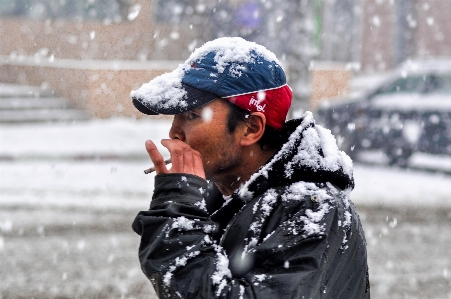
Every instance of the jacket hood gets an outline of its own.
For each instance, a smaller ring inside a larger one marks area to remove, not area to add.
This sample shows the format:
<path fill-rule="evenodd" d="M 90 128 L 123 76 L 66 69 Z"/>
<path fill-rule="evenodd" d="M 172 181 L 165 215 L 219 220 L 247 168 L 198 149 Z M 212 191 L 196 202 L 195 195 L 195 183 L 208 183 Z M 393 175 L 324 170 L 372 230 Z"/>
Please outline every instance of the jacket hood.
<path fill-rule="evenodd" d="M 300 181 L 319 183 L 324 183 L 329 182 L 338 187 L 344 190 L 351 190 L 354 188 L 353 169 L 352 161 L 344 152 L 339 150 L 336 144 L 336 140 L 330 131 L 318 125 L 316 125 L 311 112 L 306 112 L 301 118 L 288 121 L 285 124 L 282 133 L 287 136 L 287 140 L 276 154 L 271 158 L 269 162 L 260 168 L 237 192 L 239 197 L 245 202 L 249 200 L 259 193 L 259 189 L 263 191 L 267 189 Z"/>

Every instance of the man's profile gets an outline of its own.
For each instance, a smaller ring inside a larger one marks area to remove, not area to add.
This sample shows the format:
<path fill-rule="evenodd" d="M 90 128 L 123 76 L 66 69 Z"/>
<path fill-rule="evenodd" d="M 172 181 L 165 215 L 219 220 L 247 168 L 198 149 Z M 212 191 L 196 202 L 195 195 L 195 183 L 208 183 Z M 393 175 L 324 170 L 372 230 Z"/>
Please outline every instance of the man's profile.
<path fill-rule="evenodd" d="M 354 186 L 351 159 L 338 149 L 331 132 L 315 124 L 312 114 L 308 111 L 302 118 L 285 121 L 293 96 L 280 63 L 274 54 L 262 46 L 242 39 L 226 37 L 209 42 L 193 52 L 186 62 L 173 71 L 157 77 L 131 93 L 132 102 L 140 112 L 151 115 L 159 114 L 174 115 L 168 138 L 161 141 L 171 155 L 172 164 L 169 168 L 152 140 L 146 141 L 146 149 L 156 169 L 155 188 L 149 210 L 140 212 L 133 223 L 133 228 L 141 237 L 139 256 L 142 269 L 153 285 L 159 298 L 369 298 L 369 289 L 366 244 L 360 221 L 349 195 Z"/>

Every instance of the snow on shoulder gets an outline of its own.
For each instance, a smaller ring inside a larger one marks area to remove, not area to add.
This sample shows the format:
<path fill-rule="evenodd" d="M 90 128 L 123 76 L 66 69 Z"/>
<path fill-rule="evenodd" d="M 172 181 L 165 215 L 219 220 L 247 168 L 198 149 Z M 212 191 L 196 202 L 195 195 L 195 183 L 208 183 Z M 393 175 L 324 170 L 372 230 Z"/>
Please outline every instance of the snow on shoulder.
<path fill-rule="evenodd" d="M 289 175 L 292 164 L 303 165 L 311 167 L 313 169 L 323 169 L 331 171 L 336 171 L 341 168 L 345 174 L 351 177 L 352 175 L 352 160 L 343 152 L 339 150 L 335 139 L 330 130 L 326 129 L 321 126 L 316 124 L 312 126 L 315 122 L 312 113 L 307 111 L 301 124 L 291 136 L 290 135 L 289 141 L 282 150 L 289 151 L 293 146 L 299 134 L 303 135 L 300 145 L 297 149 L 297 153 L 292 160 L 287 166 L 286 174 Z"/>
<path fill-rule="evenodd" d="M 255 63 L 255 55 L 262 57 L 266 60 L 280 64 L 274 53 L 268 50 L 263 46 L 245 40 L 239 37 L 223 37 L 206 43 L 201 47 L 196 49 L 184 63 L 179 65 L 176 69 L 171 72 L 163 74 L 144 84 L 137 90 L 133 90 L 130 94 L 132 98 L 139 98 L 150 107 L 157 106 L 166 109 L 177 107 L 187 107 L 187 93 L 182 86 L 183 79 L 188 72 L 197 67 L 196 63 L 200 63 L 209 53 L 214 53 L 214 63 L 213 67 L 218 73 L 210 73 L 210 79 L 214 81 L 218 74 L 222 74 L 229 65 L 233 65 L 228 72 L 232 72 L 235 76 L 239 77 L 241 71 L 239 63 Z"/>
<path fill-rule="evenodd" d="M 334 172 L 341 172 L 352 181 L 353 179 L 353 164 L 351 159 L 344 152 L 339 150 L 334 137 L 329 130 L 315 124 L 312 113 L 307 111 L 301 119 L 303 119 L 298 126 L 290 136 L 279 152 L 274 155 L 273 159 L 261 168 L 258 172 L 254 173 L 251 177 L 238 191 L 239 196 L 244 199 L 251 198 L 253 194 L 249 190 L 250 185 L 260 177 L 268 178 L 268 173 L 273 172 L 276 165 L 283 161 L 284 165 L 283 176 L 290 179 L 297 170 L 306 167 L 315 172 L 319 171 Z"/>

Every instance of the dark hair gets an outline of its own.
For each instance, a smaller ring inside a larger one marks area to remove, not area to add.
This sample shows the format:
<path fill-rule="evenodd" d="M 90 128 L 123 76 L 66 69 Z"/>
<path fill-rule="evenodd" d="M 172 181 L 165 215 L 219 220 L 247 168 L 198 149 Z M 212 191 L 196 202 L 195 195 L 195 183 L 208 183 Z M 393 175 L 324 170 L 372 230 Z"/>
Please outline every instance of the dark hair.
<path fill-rule="evenodd" d="M 286 137 L 282 132 L 277 130 L 270 126 L 266 125 L 264 133 L 260 140 L 258 142 L 262 150 L 266 150 L 277 149 L 281 147 L 286 141 Z M 227 126 L 229 133 L 234 133 L 237 127 L 241 123 L 246 123 L 249 116 L 250 112 L 243 109 L 225 100 L 230 108 L 227 122 Z"/>

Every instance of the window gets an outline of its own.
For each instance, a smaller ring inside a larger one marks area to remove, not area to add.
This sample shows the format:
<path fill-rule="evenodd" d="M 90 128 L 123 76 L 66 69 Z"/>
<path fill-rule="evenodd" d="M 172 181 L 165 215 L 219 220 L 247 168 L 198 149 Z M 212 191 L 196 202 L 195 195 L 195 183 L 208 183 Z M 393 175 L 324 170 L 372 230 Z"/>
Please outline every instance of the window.
<path fill-rule="evenodd" d="M 434 75 L 431 77 L 431 81 L 432 85 L 430 91 L 429 90 L 430 93 L 447 95 L 451 95 L 451 74 L 449 75 Z"/>
<path fill-rule="evenodd" d="M 192 11 L 192 7 L 188 5 L 188 1 L 180 0 L 159 0 L 157 4 L 157 8 L 156 17 L 158 22 L 178 24 L 181 20 L 186 13 L 185 10 Z"/>
<path fill-rule="evenodd" d="M 424 88 L 425 83 L 426 79 L 426 76 L 411 76 L 413 77 L 400 78 L 378 90 L 377 94 L 381 94 L 398 93 L 396 92 L 405 93 L 417 93 L 421 92 Z"/>

